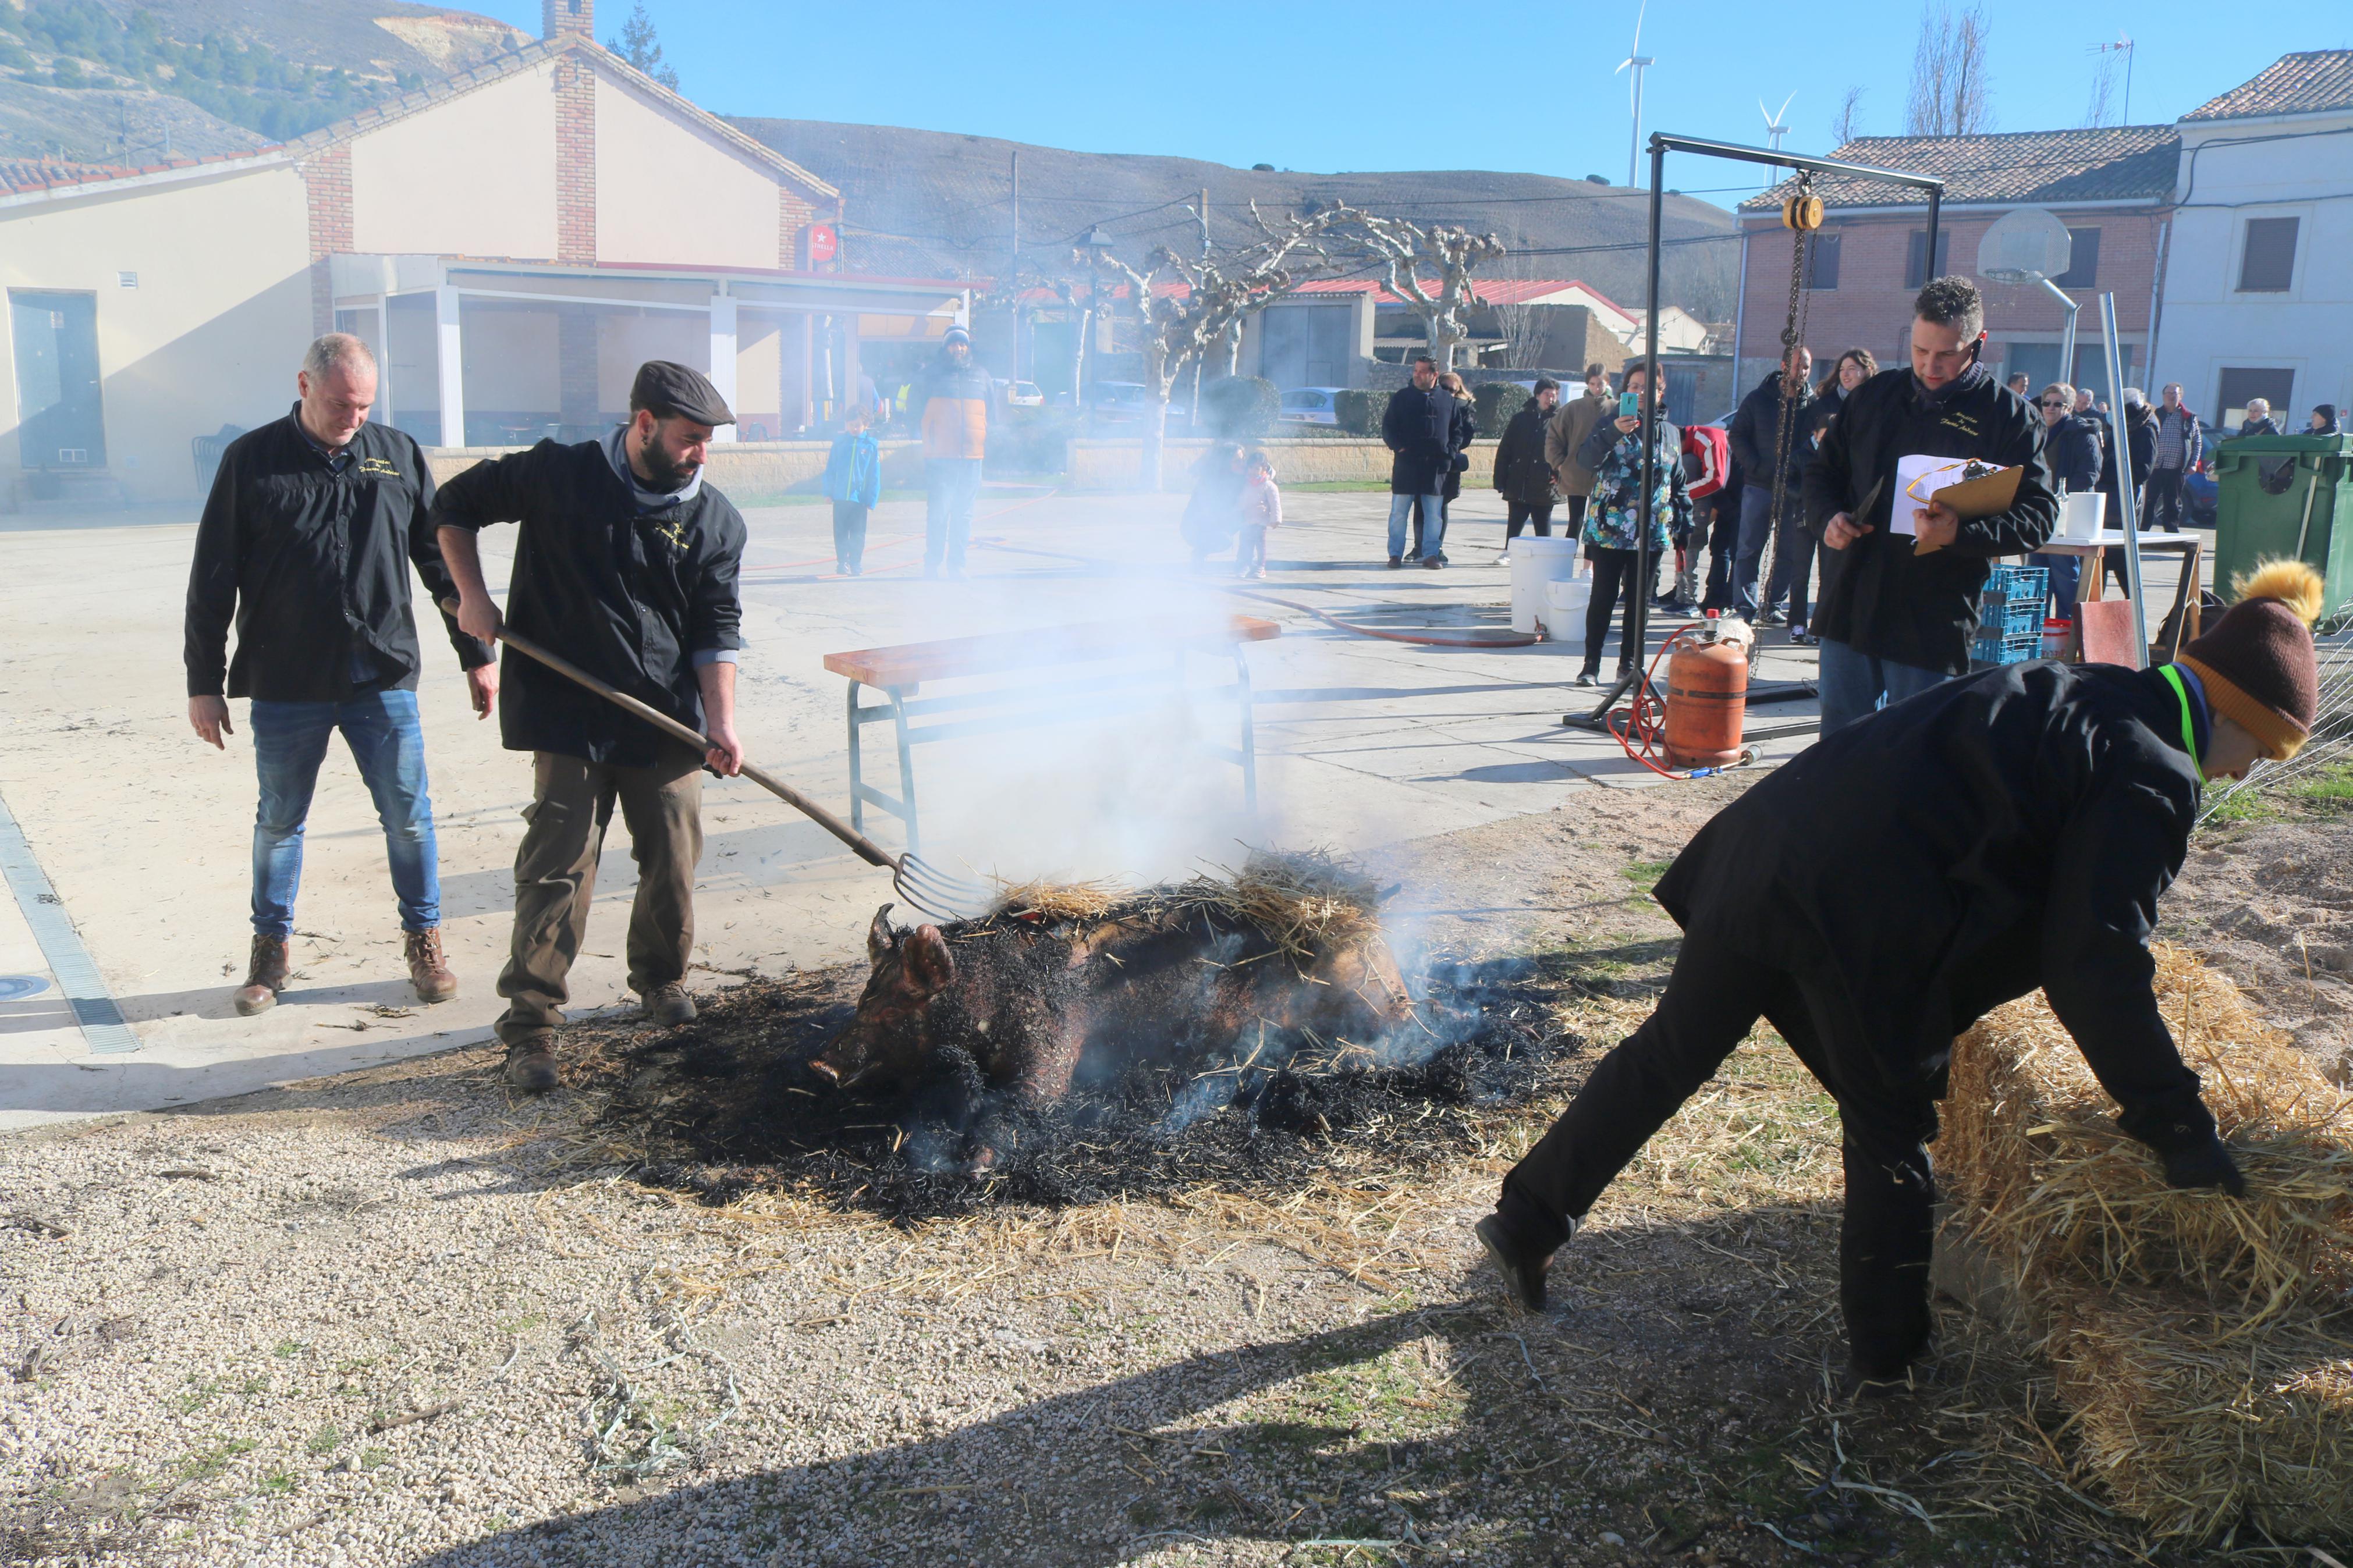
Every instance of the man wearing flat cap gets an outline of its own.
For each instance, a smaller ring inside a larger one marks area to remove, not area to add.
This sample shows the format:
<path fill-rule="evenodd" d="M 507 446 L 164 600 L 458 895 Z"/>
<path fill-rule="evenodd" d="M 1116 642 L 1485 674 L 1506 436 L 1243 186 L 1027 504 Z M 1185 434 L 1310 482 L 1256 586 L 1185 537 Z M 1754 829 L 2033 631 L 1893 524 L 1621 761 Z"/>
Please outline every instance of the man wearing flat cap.
<path fill-rule="evenodd" d="M 511 620 L 517 633 L 704 735 L 713 743 L 702 754 L 527 658 L 504 660 L 501 734 L 506 749 L 533 753 L 534 788 L 514 869 L 515 918 L 509 960 L 497 986 L 510 1005 L 496 1026 L 510 1085 L 534 1093 L 554 1087 L 568 971 L 582 946 L 605 830 L 617 802 L 639 871 L 626 948 L 629 982 L 652 1022 L 680 1024 L 695 1016 L 684 983 L 693 944 L 692 887 L 701 848 L 701 770 L 736 775 L 744 756 L 733 722 L 737 649 L 741 647 L 738 572 L 746 530 L 738 510 L 701 476 L 712 434 L 734 417 L 708 379 L 685 365 L 658 360 L 640 366 L 630 396 L 630 421 L 600 439 L 565 447 L 552 441 L 466 470 L 439 489 L 433 514 L 440 547 L 459 593 L 459 625 L 488 642 Z M 475 536 L 487 523 L 520 525 L 504 617 L 490 597 Z"/>

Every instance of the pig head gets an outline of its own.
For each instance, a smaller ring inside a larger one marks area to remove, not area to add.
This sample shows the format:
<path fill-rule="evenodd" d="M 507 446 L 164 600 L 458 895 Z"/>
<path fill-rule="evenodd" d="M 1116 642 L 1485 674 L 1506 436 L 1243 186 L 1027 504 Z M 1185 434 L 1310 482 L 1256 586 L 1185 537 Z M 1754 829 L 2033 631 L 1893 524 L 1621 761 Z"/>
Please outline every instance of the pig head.
<path fill-rule="evenodd" d="M 818 1077 L 845 1087 L 870 1078 L 909 1084 L 919 1082 L 934 1058 L 937 1043 L 932 1004 L 956 981 L 957 965 L 940 928 L 927 923 L 904 931 L 894 930 L 887 918 L 892 906 L 887 903 L 877 911 L 867 936 L 871 972 L 849 1026 L 809 1064 Z"/>

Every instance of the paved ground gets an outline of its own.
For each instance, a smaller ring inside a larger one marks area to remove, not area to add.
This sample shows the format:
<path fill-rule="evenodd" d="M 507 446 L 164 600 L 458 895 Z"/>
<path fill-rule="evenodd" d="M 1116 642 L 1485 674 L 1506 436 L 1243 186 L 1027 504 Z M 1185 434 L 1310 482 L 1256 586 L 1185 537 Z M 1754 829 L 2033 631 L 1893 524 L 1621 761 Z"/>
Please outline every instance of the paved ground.
<path fill-rule="evenodd" d="M 0 622 L 0 795 L 141 1045 L 134 1054 L 90 1055 L 17 900 L 0 900 L 0 973 L 50 983 L 0 1007 L 0 1129 L 89 1113 L 181 1104 L 481 1039 L 492 1016 L 529 767 L 470 715 L 453 658 L 434 650 L 422 692 L 440 842 L 446 929 L 461 997 L 427 1012 L 408 993 L 373 809 L 346 756 L 331 755 L 311 816 L 292 986 L 272 1014 L 240 1020 L 227 1004 L 243 963 L 253 776 L 243 717 L 226 757 L 200 745 L 186 728 L 178 640 L 194 508 L 9 523 L 12 614 Z M 1440 649 L 1354 637 L 1261 601 L 1285 633 L 1247 655 L 1257 698 L 1260 811 L 1242 810 L 1239 771 L 1206 750 L 1232 739 L 1229 703 L 1083 696 L 1112 710 L 1060 727 L 919 750 L 926 852 L 935 859 L 1010 876 L 1154 877 L 1237 858 L 1251 842 L 1363 849 L 1555 807 L 1567 790 L 1656 783 L 1608 738 L 1560 727 L 1579 649 L 1573 642 L 1505 650 Z M 968 583 L 921 580 L 921 506 L 892 501 L 876 513 L 864 578 L 834 577 L 828 513 L 815 505 L 763 510 L 750 517 L 741 727 L 754 757 L 836 805 L 849 797 L 842 684 L 820 664 L 826 651 L 983 632 L 1246 605 L 1185 569 L 1175 498 L 1077 498 L 993 489 L 984 498 Z M 854 952 L 888 882 L 757 787 L 736 780 L 706 792 L 700 962 L 722 973 L 838 961 Z M 1501 626 L 1507 597 L 1498 507 L 1465 498 L 1446 573 L 1389 572 L 1378 565 L 1385 495 L 1296 495 L 1265 590 L 1385 628 Z M 573 977 L 584 1010 L 619 1004 L 626 994 L 618 948 L 633 870 L 620 837 L 608 844 L 586 952 Z M 1749 731 L 1767 766 L 1810 739 L 1813 704 L 1789 701 L 1753 713 Z M 1769 649 L 1767 679 L 1810 676 L 1810 650 Z M 486 538 L 493 582 L 502 579 L 512 533 Z"/>

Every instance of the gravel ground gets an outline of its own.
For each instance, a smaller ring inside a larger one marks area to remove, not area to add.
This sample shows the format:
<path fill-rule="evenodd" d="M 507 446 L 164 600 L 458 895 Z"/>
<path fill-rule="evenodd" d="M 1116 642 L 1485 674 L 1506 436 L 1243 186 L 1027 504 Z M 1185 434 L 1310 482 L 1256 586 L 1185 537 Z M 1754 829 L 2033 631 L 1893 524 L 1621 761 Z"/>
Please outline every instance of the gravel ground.
<path fill-rule="evenodd" d="M 911 1226 L 789 1189 L 713 1208 L 617 1175 L 596 1092 L 511 1102 L 488 1052 L 463 1052 L 192 1109 L 0 1140 L 0 1277 L 15 1304 L 0 1340 L 0 1563 L 506 1565 L 510 1564 L 1986 1563 L 2174 1562 L 2080 1500 L 2048 1388 L 1990 1327 L 1948 1310 L 1944 1382 L 1915 1397 L 1858 1410 L 1830 1397 L 1838 1161 L 1832 1112 L 1778 1046 L 1760 1037 L 1631 1169 L 1555 1273 L 1556 1310 L 1531 1320 L 1504 1309 L 1464 1228 L 1556 1106 L 1495 1108 L 1443 1164 L 1412 1146 L 1336 1148 L 1308 1178 L 1051 1209 L 1002 1205 Z M 1643 895 L 1668 857 L 1741 780 L 1664 792 L 1588 792 L 1558 812 L 1420 844 L 1405 864 L 1404 920 L 1441 956 L 1548 950 L 1575 961 L 1560 1016 L 1602 1046 L 1641 1013 L 1672 944 Z"/>

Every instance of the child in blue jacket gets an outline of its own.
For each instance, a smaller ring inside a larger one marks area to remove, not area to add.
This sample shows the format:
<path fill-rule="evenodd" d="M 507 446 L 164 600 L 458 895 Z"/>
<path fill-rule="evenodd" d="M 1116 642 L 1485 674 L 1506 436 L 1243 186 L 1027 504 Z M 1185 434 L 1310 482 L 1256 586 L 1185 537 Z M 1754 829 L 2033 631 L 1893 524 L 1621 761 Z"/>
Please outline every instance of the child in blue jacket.
<path fill-rule="evenodd" d="M 868 416 L 862 408 L 851 408 L 845 416 L 843 431 L 832 443 L 822 481 L 823 491 L 833 502 L 833 530 L 839 574 L 860 574 L 869 511 L 881 499 L 879 443 L 868 429 Z"/>

